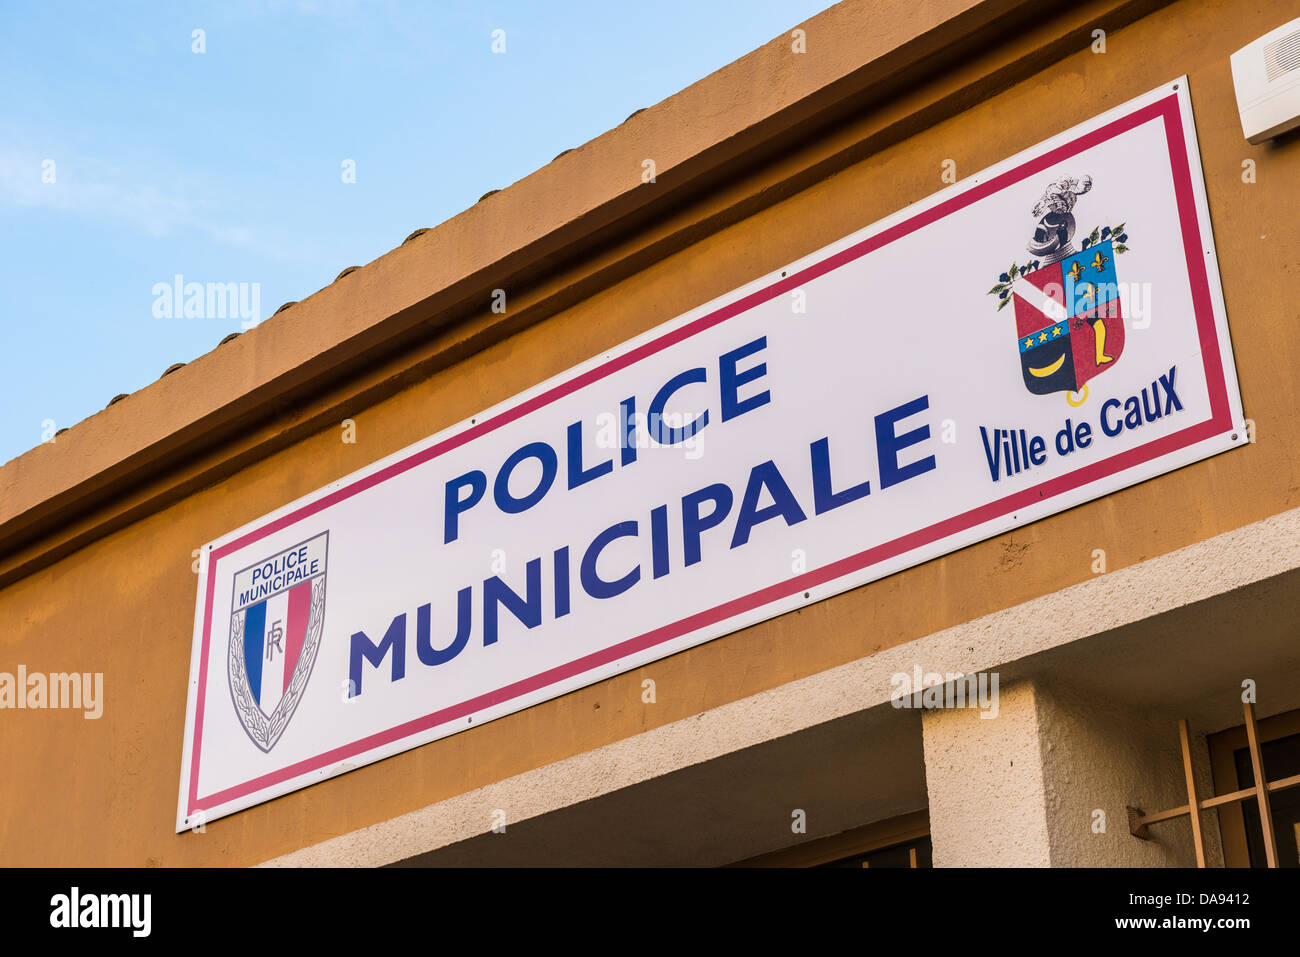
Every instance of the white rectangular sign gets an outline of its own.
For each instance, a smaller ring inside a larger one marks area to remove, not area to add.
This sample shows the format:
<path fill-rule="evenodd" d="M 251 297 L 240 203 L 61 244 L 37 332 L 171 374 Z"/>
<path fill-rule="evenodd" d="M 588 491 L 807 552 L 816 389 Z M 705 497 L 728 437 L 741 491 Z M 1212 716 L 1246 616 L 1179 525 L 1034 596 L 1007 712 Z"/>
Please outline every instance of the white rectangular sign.
<path fill-rule="evenodd" d="M 185 828 L 548 699 L 1246 442 L 1188 95 L 1184 77 L 896 214 L 209 544 L 201 560 L 177 828 Z"/>

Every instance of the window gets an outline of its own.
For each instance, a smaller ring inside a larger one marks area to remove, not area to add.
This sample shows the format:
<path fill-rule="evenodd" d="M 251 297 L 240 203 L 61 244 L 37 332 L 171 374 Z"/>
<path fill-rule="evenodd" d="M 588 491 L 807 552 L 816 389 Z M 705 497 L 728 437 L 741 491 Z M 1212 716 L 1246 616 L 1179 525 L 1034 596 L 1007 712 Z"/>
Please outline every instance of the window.
<path fill-rule="evenodd" d="M 1258 804 L 1253 798 L 1218 808 L 1226 865 L 1230 867 L 1266 867 L 1266 857 Z M 1265 780 L 1275 783 L 1300 776 L 1300 709 L 1259 721 L 1261 755 Z M 1216 793 L 1223 794 L 1254 786 L 1255 781 L 1243 725 L 1208 737 Z M 1300 788 L 1290 787 L 1268 793 L 1280 867 L 1300 867 Z"/>
<path fill-rule="evenodd" d="M 929 834 L 913 840 L 874 850 L 855 854 L 815 866 L 829 868 L 856 867 L 885 868 L 932 868 L 932 847 Z"/>

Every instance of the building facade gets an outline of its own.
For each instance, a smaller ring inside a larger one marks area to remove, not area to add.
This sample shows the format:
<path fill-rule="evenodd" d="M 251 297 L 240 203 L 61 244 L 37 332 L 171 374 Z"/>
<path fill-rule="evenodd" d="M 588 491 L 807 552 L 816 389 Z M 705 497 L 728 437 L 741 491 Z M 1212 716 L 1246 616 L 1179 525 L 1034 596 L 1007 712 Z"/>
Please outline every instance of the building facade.
<path fill-rule="evenodd" d="M 0 756 L 6 769 L 0 862 L 16 865 L 573 865 L 1122 866 L 1298 866 L 1300 752 L 1300 402 L 1296 291 L 1300 282 L 1300 141 L 1294 133 L 1254 146 L 1242 136 L 1228 56 L 1295 15 L 1281 0 L 1098 0 L 1068 4 L 999 0 L 847 0 L 438 226 L 414 232 L 396 248 L 0 468 L 0 668 L 25 695 L 28 675 L 102 675 L 97 711 L 10 704 L 0 712 Z M 213 819 L 175 826 L 204 545 L 499 404 L 1019 153 L 1182 76 L 1188 88 L 1243 412 L 1240 446 L 434 740 Z M 918 693 L 934 674 L 950 694 L 927 701 Z M 1278 786 L 1220 803 L 1260 777 Z M 950 698 L 973 675 L 965 707 Z"/>

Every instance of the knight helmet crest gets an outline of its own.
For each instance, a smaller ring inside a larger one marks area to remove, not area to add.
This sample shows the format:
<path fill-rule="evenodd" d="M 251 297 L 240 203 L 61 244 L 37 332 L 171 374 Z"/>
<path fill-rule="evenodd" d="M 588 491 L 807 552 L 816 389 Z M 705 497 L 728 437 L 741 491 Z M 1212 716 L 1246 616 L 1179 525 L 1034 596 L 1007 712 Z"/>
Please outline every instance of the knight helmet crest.
<path fill-rule="evenodd" d="M 1117 365 L 1123 353 L 1125 332 L 1114 257 L 1128 251 L 1126 224 L 1097 226 L 1075 245 L 1077 222 L 1074 211 L 1080 197 L 1093 190 L 1092 176 L 1064 176 L 1049 183 L 1032 209 L 1032 234 L 1025 247 L 1033 258 L 1022 264 L 1014 263 L 999 275 L 989 294 L 998 296 L 998 311 L 1014 303 L 1015 332 L 1023 380 L 1028 391 L 1039 396 L 1064 391 L 1069 404 L 1077 407 L 1087 401 L 1089 380 Z"/>

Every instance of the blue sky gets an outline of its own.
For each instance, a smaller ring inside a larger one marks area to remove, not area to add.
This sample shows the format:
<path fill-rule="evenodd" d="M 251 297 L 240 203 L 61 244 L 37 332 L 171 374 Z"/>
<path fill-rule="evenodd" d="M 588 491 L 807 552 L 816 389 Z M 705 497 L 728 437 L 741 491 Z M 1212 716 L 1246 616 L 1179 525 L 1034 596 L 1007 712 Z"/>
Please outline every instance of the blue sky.
<path fill-rule="evenodd" d="M 242 323 L 239 318 L 158 318 L 154 287 L 182 274 L 187 282 L 259 283 L 261 317 L 330 283 L 343 267 L 371 262 L 420 226 L 434 226 L 470 206 L 484 193 L 512 182 L 784 32 L 831 4 L 824 0 L 656 0 L 655 4 L 532 0 L 406 3 L 356 0 L 234 0 L 218 3 L 0 3 L 0 339 L 0 463 L 40 443 L 43 431 L 72 425 L 103 408 L 114 395 L 141 389 L 173 363 L 201 356 Z M 492 53 L 493 30 L 505 30 L 505 54 Z M 343 161 L 355 161 L 355 183 L 343 183 Z M 205 53 L 194 53 L 194 30 L 201 30 Z"/>

